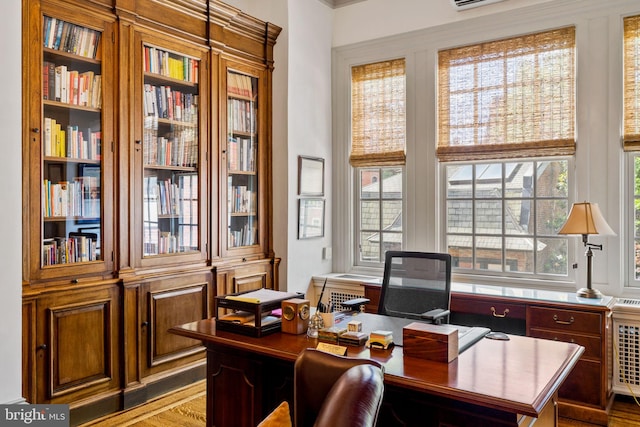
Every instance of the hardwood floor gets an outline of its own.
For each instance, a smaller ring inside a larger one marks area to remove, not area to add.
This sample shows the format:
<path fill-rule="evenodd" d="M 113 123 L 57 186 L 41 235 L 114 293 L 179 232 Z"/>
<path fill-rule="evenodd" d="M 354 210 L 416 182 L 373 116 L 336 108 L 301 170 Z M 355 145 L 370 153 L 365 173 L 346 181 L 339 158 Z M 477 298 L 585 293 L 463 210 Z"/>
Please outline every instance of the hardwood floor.
<path fill-rule="evenodd" d="M 175 391 L 132 409 L 97 419 L 81 425 L 80 427 L 160 427 L 203 427 L 206 423 L 206 382 L 203 380 L 181 389 Z"/>
<path fill-rule="evenodd" d="M 622 395 L 617 395 L 615 399 L 609 416 L 608 427 L 625 427 L 640 426 L 640 403 L 631 397 Z M 559 418 L 559 427 L 593 427 L 596 425 L 564 418 Z"/>
<path fill-rule="evenodd" d="M 206 401 L 206 384 L 204 380 L 176 391 L 140 406 L 126 411 L 98 419 L 82 425 L 81 427 L 171 427 L 175 426 L 186 427 L 201 427 L 205 425 Z M 609 419 L 608 427 L 627 427 L 640 426 L 640 405 L 632 397 L 624 396 L 616 396 Z M 558 427 L 593 427 L 596 425 L 564 418 L 560 418 Z"/>

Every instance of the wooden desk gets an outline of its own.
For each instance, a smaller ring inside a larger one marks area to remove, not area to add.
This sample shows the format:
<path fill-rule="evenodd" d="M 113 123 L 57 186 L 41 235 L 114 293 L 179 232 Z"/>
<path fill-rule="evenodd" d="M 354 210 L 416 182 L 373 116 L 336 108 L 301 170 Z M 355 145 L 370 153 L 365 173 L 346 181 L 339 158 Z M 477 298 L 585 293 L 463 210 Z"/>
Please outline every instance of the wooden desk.
<path fill-rule="evenodd" d="M 397 346 L 388 350 L 368 349 L 364 347 L 349 347 L 347 356 L 376 359 L 383 364 L 385 372 L 385 396 L 378 424 L 384 426 L 424 426 L 439 425 L 460 426 L 518 426 L 537 419 L 536 425 L 557 425 L 556 397 L 558 389 L 584 351 L 584 347 L 574 344 L 512 335 L 510 342 L 483 339 L 460 355 L 455 361 L 447 364 L 403 356 L 402 348 Z M 317 340 L 308 339 L 305 335 L 292 335 L 277 333 L 260 338 L 247 337 L 224 331 L 216 331 L 214 319 L 207 319 L 171 328 L 170 332 L 203 341 L 207 349 L 207 425 L 220 427 L 231 426 L 254 426 L 282 401 L 287 399 L 293 409 L 293 362 L 303 349 L 317 346 Z"/>

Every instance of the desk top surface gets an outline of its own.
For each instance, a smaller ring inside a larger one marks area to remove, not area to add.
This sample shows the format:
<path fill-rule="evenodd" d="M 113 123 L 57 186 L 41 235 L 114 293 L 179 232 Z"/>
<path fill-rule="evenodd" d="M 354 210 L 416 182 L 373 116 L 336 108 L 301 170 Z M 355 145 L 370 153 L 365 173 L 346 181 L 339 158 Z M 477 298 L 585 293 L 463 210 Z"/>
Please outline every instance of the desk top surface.
<path fill-rule="evenodd" d="M 537 417 L 549 400 L 558 389 L 585 349 L 575 344 L 512 335 L 509 341 L 492 340 L 484 338 L 461 354 L 452 362 L 448 364 L 411 357 L 404 357 L 402 347 L 395 346 L 387 350 L 349 346 L 347 356 L 373 359 L 382 363 L 385 371 L 385 384 L 416 390 L 504 411 Z M 169 332 L 202 341 L 211 350 L 235 349 L 293 362 L 304 348 L 315 348 L 318 342 L 303 335 L 294 335 L 277 332 L 260 338 L 249 337 L 225 331 L 216 331 L 214 319 L 206 319 L 171 328 Z M 369 315 L 383 320 L 385 316 Z"/>

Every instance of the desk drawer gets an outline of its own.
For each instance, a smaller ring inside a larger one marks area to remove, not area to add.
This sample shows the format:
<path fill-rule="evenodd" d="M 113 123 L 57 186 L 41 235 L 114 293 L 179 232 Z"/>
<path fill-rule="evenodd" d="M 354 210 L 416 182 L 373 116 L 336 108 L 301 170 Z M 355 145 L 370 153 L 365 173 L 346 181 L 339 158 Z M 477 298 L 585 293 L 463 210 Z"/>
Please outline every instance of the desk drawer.
<path fill-rule="evenodd" d="M 599 337 L 589 336 L 577 334 L 565 333 L 556 331 L 531 328 L 529 332 L 529 336 L 539 338 L 574 343 L 585 347 L 584 357 L 600 360 L 601 356 L 601 341 Z"/>
<path fill-rule="evenodd" d="M 550 329 L 557 331 L 564 331 L 568 333 L 582 332 L 592 334 L 601 335 L 602 316 L 598 313 L 593 313 L 562 309 L 535 307 L 529 307 L 527 315 L 527 324 L 529 329 L 537 328 Z"/>
<path fill-rule="evenodd" d="M 450 311 L 468 314 L 475 314 L 497 318 L 510 319 L 526 319 L 526 306 L 523 304 L 518 304 L 509 302 L 495 301 L 485 301 L 481 299 L 471 298 L 462 298 L 457 296 L 451 299 Z"/>

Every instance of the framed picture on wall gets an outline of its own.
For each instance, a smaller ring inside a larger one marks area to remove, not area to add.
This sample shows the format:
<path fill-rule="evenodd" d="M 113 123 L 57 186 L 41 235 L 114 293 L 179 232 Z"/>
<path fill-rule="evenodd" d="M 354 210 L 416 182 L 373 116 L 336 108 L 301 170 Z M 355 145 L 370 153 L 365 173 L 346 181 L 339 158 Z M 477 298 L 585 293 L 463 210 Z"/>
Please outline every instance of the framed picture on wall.
<path fill-rule="evenodd" d="M 299 218 L 298 239 L 304 239 L 324 236 L 324 218 L 325 200 L 320 198 L 301 198 L 299 201 Z"/>
<path fill-rule="evenodd" d="M 324 196 L 324 159 L 320 158 L 305 156 L 298 156 L 298 194 L 301 196 Z"/>

